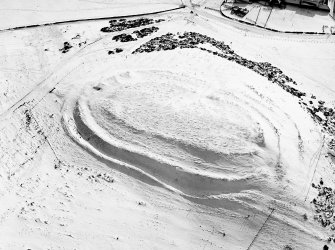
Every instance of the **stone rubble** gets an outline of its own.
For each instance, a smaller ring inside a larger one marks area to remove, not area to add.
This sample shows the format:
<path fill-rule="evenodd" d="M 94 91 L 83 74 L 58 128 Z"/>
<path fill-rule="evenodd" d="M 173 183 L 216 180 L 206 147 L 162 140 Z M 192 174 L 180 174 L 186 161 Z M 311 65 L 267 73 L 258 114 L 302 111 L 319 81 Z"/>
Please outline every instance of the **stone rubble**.
<path fill-rule="evenodd" d="M 138 37 L 136 38 L 142 38 L 152 34 L 153 33 L 158 31 L 159 29 L 158 27 L 152 26 L 154 27 L 144 28 L 143 29 L 134 31 L 133 34 L 134 34 Z"/>
<path fill-rule="evenodd" d="M 114 40 L 120 42 L 125 42 L 136 41 L 137 39 L 136 37 L 135 39 L 132 35 L 123 33 L 124 34 L 117 35 L 112 38 L 112 40 Z"/>
<path fill-rule="evenodd" d="M 327 227 L 334 231 L 335 229 L 335 217 L 334 213 L 335 195 L 335 190 L 334 190 L 330 187 L 325 186 L 323 181 L 322 178 L 318 184 L 312 184 L 313 188 L 317 189 L 318 193 L 317 197 L 313 199 L 311 203 L 312 203 L 315 209 L 316 215 L 314 215 L 314 219 L 324 227 L 327 228 Z M 334 234 L 328 238 L 328 242 L 329 242 L 333 241 L 335 244 L 335 238 Z"/>
<path fill-rule="evenodd" d="M 114 19 L 109 21 L 110 25 L 109 27 L 104 27 L 100 30 L 103 32 L 114 32 L 121 31 L 132 28 L 137 28 L 141 26 L 152 25 L 150 24 L 158 23 L 164 21 L 164 19 L 157 19 L 157 20 L 146 18 L 142 18 L 138 19 L 134 19 L 130 20 L 124 19 Z"/>
<path fill-rule="evenodd" d="M 116 41 L 123 42 L 128 42 L 135 41 L 139 38 L 142 38 L 150 35 L 153 33 L 158 31 L 159 29 L 158 27 L 152 26 L 153 27 L 145 28 L 132 32 L 132 34 L 128 34 L 124 33 L 114 36 L 112 39 Z"/>

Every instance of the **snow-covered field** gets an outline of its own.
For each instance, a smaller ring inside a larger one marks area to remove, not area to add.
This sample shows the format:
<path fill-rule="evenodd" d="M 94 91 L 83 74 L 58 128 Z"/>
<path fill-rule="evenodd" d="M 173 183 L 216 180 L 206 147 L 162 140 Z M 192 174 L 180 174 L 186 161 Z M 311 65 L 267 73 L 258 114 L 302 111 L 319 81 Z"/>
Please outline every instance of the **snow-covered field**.
<path fill-rule="evenodd" d="M 227 20 L 203 8 L 210 1 L 197 1 L 198 7 L 185 2 L 187 8 L 167 13 L 145 16 L 150 19 L 146 25 L 110 32 L 101 32 L 101 28 L 117 26 L 116 22 L 100 21 L 49 26 L 0 33 L 0 189 L 0 249 L 322 249 L 326 243 L 331 249 L 335 245 L 326 241 L 332 234 L 331 225 L 324 227 L 315 219 L 316 209 L 312 201 L 318 194 L 311 183 L 334 186 L 334 169 L 329 147 L 333 135 L 330 130 L 334 118 L 319 107 L 334 107 L 335 77 L 335 37 L 328 36 L 293 35 L 274 33 Z M 93 5 L 120 6 L 131 13 L 139 9 L 131 5 L 136 1 L 74 1 L 66 4 L 72 11 L 80 3 L 89 5 L 76 14 L 85 17 Z M 179 1 L 147 1 L 150 11 L 160 10 L 163 3 L 178 6 Z M 58 2 L 59 17 L 36 17 L 36 22 L 55 20 L 67 12 L 61 9 L 66 3 Z M 26 2 L 14 5 L 11 1 L 6 1 L 8 9 L 29 8 Z M 128 34 L 128 42 L 119 42 L 114 36 Z M 263 69 L 279 71 L 274 76 L 263 73 Z M 123 22 L 136 22 L 137 18 L 131 18 Z M 2 27 L 8 27 L 13 24 L 10 20 Z M 48 8 L 40 4 L 39 11 Z"/>
<path fill-rule="evenodd" d="M 182 3 L 178 0 L 143 0 L 139 1 L 129 0 L 63 0 L 54 1 L 50 0 L 13 0 L 2 0 L 0 7 L 0 30 L 17 27 L 65 21 L 69 20 L 86 19 L 132 15 L 155 12 L 178 7 Z"/>

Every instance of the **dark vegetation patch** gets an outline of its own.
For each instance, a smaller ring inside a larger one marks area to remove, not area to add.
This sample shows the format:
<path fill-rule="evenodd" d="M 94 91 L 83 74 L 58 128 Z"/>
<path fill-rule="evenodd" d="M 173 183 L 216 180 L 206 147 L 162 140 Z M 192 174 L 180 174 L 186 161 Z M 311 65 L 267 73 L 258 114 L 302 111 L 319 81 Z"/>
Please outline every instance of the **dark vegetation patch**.
<path fill-rule="evenodd" d="M 328 148 L 334 153 L 332 153 L 335 158 L 335 140 L 333 137 L 328 143 Z"/>
<path fill-rule="evenodd" d="M 253 71 L 279 86 L 287 92 L 296 97 L 299 98 L 299 102 L 303 108 L 308 111 L 314 121 L 321 125 L 323 131 L 328 133 L 332 138 L 335 134 L 335 115 L 334 108 L 326 107 L 323 101 L 315 101 L 316 97 L 312 95 L 310 101 L 312 103 L 317 103 L 312 107 L 305 103 L 303 97 L 306 97 L 306 93 L 299 90 L 293 86 L 298 84 L 294 80 L 285 74 L 278 68 L 267 62 L 256 62 L 245 58 L 237 54 L 227 45 L 223 41 L 218 41 L 213 38 L 194 32 L 186 32 L 181 35 L 177 35 L 170 33 L 154 38 L 142 45 L 133 52 L 133 54 L 142 53 L 148 53 L 156 51 L 171 50 L 178 48 L 182 49 L 191 48 L 195 48 L 212 54 L 234 62 L 248 68 Z M 209 44 L 216 48 L 219 52 L 210 50 L 201 46 L 203 44 Z M 333 144 L 335 149 L 335 140 L 333 139 Z"/>
<path fill-rule="evenodd" d="M 324 101 L 318 100 L 320 101 L 312 101 L 312 100 L 308 102 L 300 102 L 301 105 L 305 106 L 306 110 L 310 113 L 315 122 L 319 123 L 322 127 L 322 129 L 332 135 L 335 135 L 335 111 L 333 107 L 328 107 L 326 106 Z M 335 149 L 335 140 L 331 139 L 328 144 L 329 149 Z"/>
<path fill-rule="evenodd" d="M 116 48 L 113 50 L 108 51 L 108 55 L 119 53 L 123 52 L 123 49 L 121 48 Z"/>
<path fill-rule="evenodd" d="M 87 41 L 83 41 L 85 42 L 79 42 L 78 45 L 80 47 L 83 45 L 87 44 Z"/>
<path fill-rule="evenodd" d="M 109 21 L 110 26 L 108 27 L 104 27 L 100 30 L 103 32 L 114 32 L 121 31 L 132 28 L 135 28 L 161 22 L 165 20 L 164 19 L 160 19 L 156 20 L 147 18 L 142 18 L 138 19 L 129 20 L 125 19 L 114 19 Z"/>
<path fill-rule="evenodd" d="M 61 51 L 63 53 L 67 53 L 73 46 L 68 42 L 64 42 L 64 44 L 63 48 L 59 49 L 59 51 Z"/>
<path fill-rule="evenodd" d="M 76 36 L 72 38 L 72 40 L 76 39 L 80 39 L 81 38 L 80 34 L 77 34 Z"/>
<path fill-rule="evenodd" d="M 97 175 L 96 177 L 101 179 L 109 183 L 114 183 L 114 179 L 109 175 L 105 173 L 103 174 L 97 174 Z"/>
<path fill-rule="evenodd" d="M 124 34 L 117 35 L 112 38 L 113 40 L 121 42 L 127 42 L 136 41 L 137 39 L 138 38 L 134 38 L 132 35 L 123 33 Z"/>
<path fill-rule="evenodd" d="M 97 86 L 95 86 L 92 88 L 98 91 L 102 90 L 101 89 L 101 87 Z"/>
<path fill-rule="evenodd" d="M 142 38 L 152 34 L 153 33 L 158 31 L 159 29 L 158 27 L 152 26 L 154 27 L 144 28 L 143 29 L 134 31 L 133 34 L 134 34 L 138 37 L 136 38 Z"/>
<path fill-rule="evenodd" d="M 87 180 L 89 180 L 93 182 L 100 182 L 100 180 L 102 180 L 109 183 L 114 183 L 114 179 L 109 175 L 104 173 L 105 174 L 89 175 L 87 178 Z"/>
<path fill-rule="evenodd" d="M 72 48 L 78 46 L 80 48 L 82 46 L 87 44 L 87 41 L 80 41 L 81 37 L 78 33 L 75 37 L 71 38 L 71 43 L 69 42 L 64 42 L 63 46 L 64 47 L 58 50 L 62 52 L 62 53 L 66 53 Z M 45 49 L 45 51 L 48 51 L 48 49 Z"/>
<path fill-rule="evenodd" d="M 81 38 L 80 34 L 78 34 L 71 39 L 75 41 L 77 40 L 80 40 Z M 88 42 L 86 41 L 82 41 L 78 43 L 78 46 L 81 47 L 81 46 L 86 44 Z"/>
<path fill-rule="evenodd" d="M 134 31 L 132 34 L 128 34 L 124 33 L 114 36 L 112 39 L 116 41 L 124 42 L 128 42 L 135 41 L 139 38 L 142 38 L 152 34 L 153 33 L 158 31 L 159 29 L 158 27 L 152 26 L 154 27 L 144 28 L 143 29 Z"/>
<path fill-rule="evenodd" d="M 311 203 L 313 204 L 315 211 L 314 220 L 324 227 L 327 228 L 327 227 L 334 231 L 335 229 L 335 217 L 334 213 L 335 197 L 335 190 L 334 190 L 330 187 L 325 186 L 323 180 L 321 179 L 319 183 L 315 184 L 316 183 L 312 183 L 312 187 L 316 189 L 318 191 L 318 195 L 313 199 Z M 332 242 L 332 240 L 335 244 L 335 238 L 334 234 L 328 238 L 328 242 Z"/>
<path fill-rule="evenodd" d="M 32 120 L 31 113 L 27 110 L 25 111 L 26 121 L 26 127 L 29 127 L 31 123 L 31 118 Z"/>

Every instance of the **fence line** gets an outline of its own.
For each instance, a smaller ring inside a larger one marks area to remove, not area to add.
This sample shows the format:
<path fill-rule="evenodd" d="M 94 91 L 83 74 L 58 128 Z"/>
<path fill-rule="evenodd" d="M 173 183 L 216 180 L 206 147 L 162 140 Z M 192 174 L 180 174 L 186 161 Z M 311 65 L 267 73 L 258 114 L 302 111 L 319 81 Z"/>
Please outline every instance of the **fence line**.
<path fill-rule="evenodd" d="M 247 250 L 250 250 L 255 241 L 260 233 L 264 227 L 264 226 L 267 222 L 271 216 L 275 209 L 276 208 L 271 208 L 271 212 L 270 213 L 267 217 L 260 229 L 259 229 L 257 233 L 254 237 L 252 241 L 248 247 Z"/>

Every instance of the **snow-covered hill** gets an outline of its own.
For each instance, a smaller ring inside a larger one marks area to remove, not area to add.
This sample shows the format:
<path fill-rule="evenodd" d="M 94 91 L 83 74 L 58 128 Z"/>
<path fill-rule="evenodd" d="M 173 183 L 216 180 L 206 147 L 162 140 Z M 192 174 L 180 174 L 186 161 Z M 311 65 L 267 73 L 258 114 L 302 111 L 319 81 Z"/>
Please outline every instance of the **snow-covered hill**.
<path fill-rule="evenodd" d="M 0 249 L 321 249 L 327 243 L 332 224 L 323 228 L 322 220 L 314 217 L 317 212 L 324 219 L 323 211 L 316 212 L 316 205 L 311 202 L 318 194 L 312 183 L 330 186 L 334 184 L 332 157 L 329 155 L 334 123 L 334 70 L 335 38 L 328 36 L 294 35 L 275 33 L 234 23 L 190 4 L 186 9 L 166 13 L 122 20 L 85 22 L 68 25 L 59 25 L 0 33 L 0 96 Z"/>

